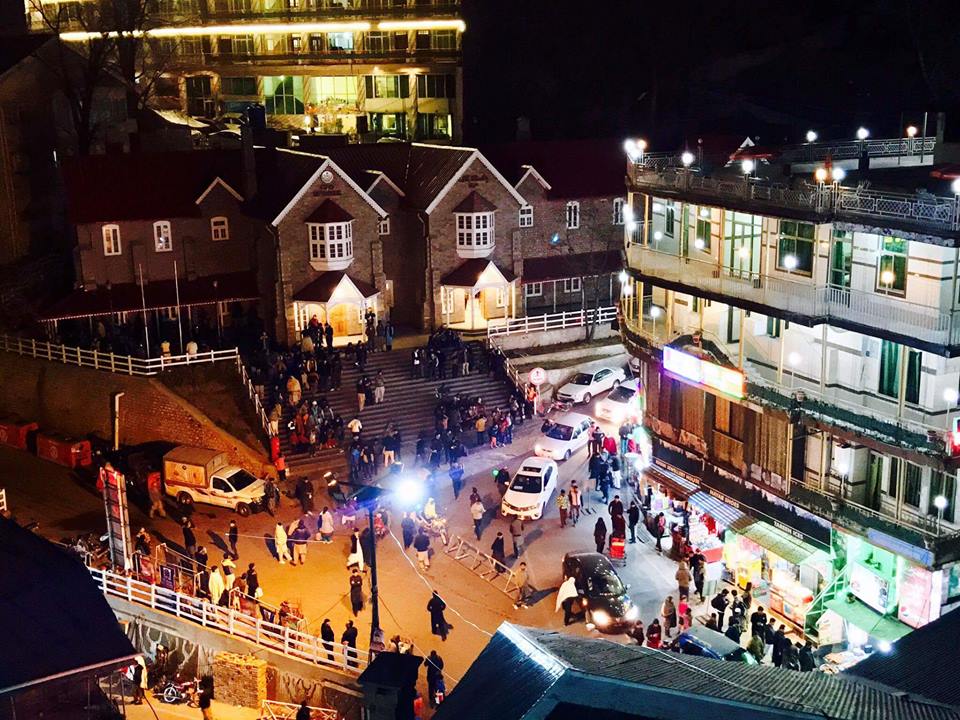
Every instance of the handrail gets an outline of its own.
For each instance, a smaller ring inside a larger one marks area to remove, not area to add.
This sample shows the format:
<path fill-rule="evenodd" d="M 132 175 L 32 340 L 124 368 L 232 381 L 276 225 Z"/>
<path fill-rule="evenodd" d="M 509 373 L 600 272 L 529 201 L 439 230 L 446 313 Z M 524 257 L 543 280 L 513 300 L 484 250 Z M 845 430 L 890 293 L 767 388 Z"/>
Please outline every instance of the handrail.
<path fill-rule="evenodd" d="M 260 709 L 259 720 L 291 720 L 296 717 L 300 707 L 299 705 L 272 700 L 263 700 Z M 337 709 L 308 706 L 311 720 L 338 720 L 339 716 Z"/>
<path fill-rule="evenodd" d="M 151 358 L 142 358 L 40 341 L 30 338 L 0 334 L 0 351 L 15 353 L 22 356 L 116 373 L 141 376 L 154 376 L 165 370 L 176 367 L 225 361 L 239 362 L 239 352 L 237 348 L 199 352 L 195 354 L 170 355 Z"/>
<path fill-rule="evenodd" d="M 247 392 L 248 398 L 253 403 L 254 411 L 258 418 L 265 433 L 267 438 L 271 438 L 273 434 L 271 430 L 269 419 L 262 402 L 259 394 L 248 373 L 244 364 L 238 356 L 237 368 L 240 375 L 241 382 L 244 386 Z"/>
<path fill-rule="evenodd" d="M 110 570 L 88 567 L 89 572 L 103 593 L 207 627 L 215 629 L 293 658 L 352 675 L 361 673 L 370 660 L 368 651 L 356 648 L 350 648 L 339 643 L 322 641 L 317 636 L 249 615 L 234 609 L 213 604 L 202 599 L 115 573 Z"/>
<path fill-rule="evenodd" d="M 488 337 L 513 334 L 582 327 L 590 323 L 599 324 L 613 321 L 616 317 L 616 306 L 605 306 L 600 308 L 540 315 L 530 315 L 517 318 L 508 318 L 500 322 L 491 321 L 488 325 L 487 330 Z"/>

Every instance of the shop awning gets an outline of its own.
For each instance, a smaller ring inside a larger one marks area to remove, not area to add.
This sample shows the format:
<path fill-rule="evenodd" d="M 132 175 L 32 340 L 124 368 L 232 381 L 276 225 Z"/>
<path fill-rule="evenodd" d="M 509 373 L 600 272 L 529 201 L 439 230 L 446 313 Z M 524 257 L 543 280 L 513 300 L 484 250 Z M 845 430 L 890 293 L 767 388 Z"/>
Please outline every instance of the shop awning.
<path fill-rule="evenodd" d="M 783 559 L 795 565 L 800 565 L 819 550 L 814 547 L 766 523 L 757 521 L 735 531 Z"/>
<path fill-rule="evenodd" d="M 655 464 L 648 466 L 647 470 L 660 482 L 666 484 L 685 498 L 699 491 L 699 487 L 694 483 L 661 466 L 655 459 Z"/>
<path fill-rule="evenodd" d="M 897 620 L 880 614 L 858 599 L 848 603 L 843 595 L 827 603 L 827 609 L 834 611 L 850 623 L 874 638 L 890 642 L 894 642 L 912 632 L 912 628 Z"/>
<path fill-rule="evenodd" d="M 693 506 L 711 516 L 721 525 L 728 528 L 735 522 L 745 517 L 744 513 L 719 499 L 703 491 L 692 494 L 687 501 Z"/>

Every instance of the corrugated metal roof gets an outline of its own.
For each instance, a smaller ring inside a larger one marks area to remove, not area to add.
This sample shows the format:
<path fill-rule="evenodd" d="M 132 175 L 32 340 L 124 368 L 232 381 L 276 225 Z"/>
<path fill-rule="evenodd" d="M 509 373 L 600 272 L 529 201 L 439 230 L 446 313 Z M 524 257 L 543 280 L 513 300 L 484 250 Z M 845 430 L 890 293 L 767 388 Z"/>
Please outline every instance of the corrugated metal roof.
<path fill-rule="evenodd" d="M 698 492 L 693 494 L 688 498 L 688 502 L 695 507 L 710 515 L 722 525 L 726 527 L 730 527 L 735 522 L 744 517 L 744 513 L 722 501 L 704 492 Z"/>
<path fill-rule="evenodd" d="M 957 680 L 960 675 L 960 611 L 953 610 L 940 618 L 915 630 L 893 644 L 892 651 L 886 654 L 875 653 L 849 669 L 846 674 L 893 686 L 907 692 L 916 693 L 950 705 L 960 706 L 960 684 Z"/>
<path fill-rule="evenodd" d="M 751 540 L 760 546 L 793 564 L 798 565 L 804 562 L 812 555 L 819 551 L 815 547 L 793 537 L 773 526 L 763 522 L 755 522 L 735 532 Z"/>

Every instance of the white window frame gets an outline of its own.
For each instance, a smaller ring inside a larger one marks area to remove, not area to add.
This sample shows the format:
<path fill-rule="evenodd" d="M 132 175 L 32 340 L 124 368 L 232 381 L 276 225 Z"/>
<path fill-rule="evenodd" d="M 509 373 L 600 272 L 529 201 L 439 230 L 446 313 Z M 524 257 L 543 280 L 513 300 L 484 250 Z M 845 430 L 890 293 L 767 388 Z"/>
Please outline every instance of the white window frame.
<path fill-rule="evenodd" d="M 311 263 L 335 263 L 344 267 L 353 261 L 353 250 L 352 221 L 333 223 L 307 223 L 309 242 L 309 258 Z"/>
<path fill-rule="evenodd" d="M 534 223 L 533 207 L 530 205 L 525 205 L 519 208 L 518 222 L 520 228 L 532 227 Z"/>
<path fill-rule="evenodd" d="M 497 308 L 505 308 L 507 304 L 507 289 L 504 287 L 496 287 L 495 304 Z"/>
<path fill-rule="evenodd" d="M 495 246 L 495 212 L 462 213 L 455 213 L 455 223 L 458 253 L 462 256 L 473 257 L 486 256 Z"/>
<path fill-rule="evenodd" d="M 580 226 L 580 203 L 577 201 L 569 201 L 566 205 L 566 229 L 578 229 Z"/>
<path fill-rule="evenodd" d="M 171 223 L 168 221 L 158 221 L 153 224 L 155 247 L 155 252 L 168 252 L 172 251 L 172 238 Z"/>
<path fill-rule="evenodd" d="M 524 285 L 524 294 L 526 298 L 537 297 L 542 297 L 543 283 L 541 282 L 532 282 Z"/>
<path fill-rule="evenodd" d="M 211 234 L 211 240 L 215 242 L 228 240 L 230 239 L 229 220 L 226 216 L 216 216 L 211 218 L 210 222 Z"/>
<path fill-rule="evenodd" d="M 378 235 L 383 236 L 390 234 L 390 217 L 379 219 L 378 224 Z"/>
<path fill-rule="evenodd" d="M 566 278 L 562 280 L 562 292 L 567 293 L 580 293 L 582 290 L 582 285 L 581 278 L 576 277 L 574 278 Z"/>
<path fill-rule="evenodd" d="M 441 287 L 441 294 L 440 298 L 441 302 L 441 315 L 447 315 L 451 314 L 453 310 L 454 290 L 453 288 L 447 288 Z"/>
<path fill-rule="evenodd" d="M 612 224 L 617 225 L 624 225 L 624 209 L 626 201 L 625 198 L 614 198 L 612 204 Z"/>
<path fill-rule="evenodd" d="M 105 256 L 118 256 L 122 254 L 122 250 L 121 237 L 119 225 L 115 224 L 102 225 L 102 232 L 103 250 Z"/>

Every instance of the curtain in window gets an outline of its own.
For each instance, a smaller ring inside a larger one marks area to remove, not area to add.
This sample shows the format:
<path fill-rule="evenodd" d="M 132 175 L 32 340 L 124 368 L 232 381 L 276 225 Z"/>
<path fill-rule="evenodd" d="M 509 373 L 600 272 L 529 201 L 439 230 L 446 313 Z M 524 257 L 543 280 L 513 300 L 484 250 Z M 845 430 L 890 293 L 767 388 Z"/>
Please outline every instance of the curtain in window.
<path fill-rule="evenodd" d="M 882 394 L 891 397 L 897 397 L 899 389 L 899 344 L 884 340 L 882 342 L 880 362 L 880 374 L 878 391 Z"/>

